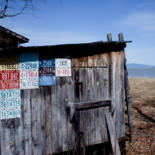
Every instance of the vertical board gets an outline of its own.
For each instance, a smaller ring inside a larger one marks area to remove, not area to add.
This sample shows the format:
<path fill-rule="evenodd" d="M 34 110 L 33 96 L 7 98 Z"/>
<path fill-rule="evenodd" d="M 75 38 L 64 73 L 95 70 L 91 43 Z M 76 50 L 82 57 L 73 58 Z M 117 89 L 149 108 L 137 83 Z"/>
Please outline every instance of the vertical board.
<path fill-rule="evenodd" d="M 23 131 L 24 141 L 22 142 L 24 142 L 23 146 L 24 144 L 24 155 L 32 155 L 32 132 L 31 128 L 32 130 L 31 117 L 32 113 L 31 112 L 31 91 L 29 90 L 21 90 L 21 95 L 22 99 L 20 100 L 22 100 L 23 108 L 24 113 L 22 114 L 24 115 L 23 118 L 23 127 L 24 125 Z"/>
<path fill-rule="evenodd" d="M 120 52 L 111 52 L 111 92 L 112 104 L 114 108 L 114 123 L 116 127 L 116 133 L 117 138 L 125 136 L 125 128 L 124 111 L 124 52 L 122 51 Z"/>
<path fill-rule="evenodd" d="M 59 125 L 59 130 L 58 137 L 59 139 L 58 144 L 58 148 L 60 152 L 65 151 L 63 150 L 68 150 L 67 147 L 68 147 L 67 140 L 67 118 L 66 105 L 65 98 L 68 97 L 67 90 L 67 77 L 58 77 L 56 82 L 59 83 L 56 86 L 56 91 L 60 93 L 56 93 L 56 102 L 60 104 L 57 105 L 57 108 L 59 108 L 58 112 L 61 114 L 59 114 L 60 118 Z M 61 97 L 58 96 L 62 95 L 61 96 Z"/>
<path fill-rule="evenodd" d="M 45 131 L 46 135 L 45 135 L 44 139 L 46 146 L 44 148 L 45 150 L 43 154 L 52 154 L 54 149 L 56 148 L 52 148 L 54 141 L 55 143 L 55 138 L 57 138 L 56 136 L 54 139 L 54 135 L 52 133 L 53 129 L 54 131 L 54 127 L 55 126 L 51 125 L 53 120 L 52 113 L 55 101 L 55 97 L 52 95 L 55 91 L 55 86 L 51 86 L 53 87 L 47 87 L 45 91 L 45 110 L 46 108 L 45 113 L 45 117 L 46 123 L 44 124 L 45 126 Z M 53 102 L 50 101 L 52 100 Z"/>
<path fill-rule="evenodd" d="M 61 120 L 60 115 L 61 115 L 60 110 L 60 105 L 61 107 L 58 96 L 60 95 L 59 88 L 60 90 L 60 86 L 59 79 L 56 79 L 56 81 L 57 85 L 52 87 L 51 94 L 51 98 L 52 100 L 51 105 L 51 109 L 49 109 L 51 113 L 51 114 L 47 115 L 50 117 L 55 118 L 50 120 L 50 118 L 47 119 L 51 122 L 52 126 L 50 129 L 51 138 L 52 144 L 52 153 L 54 153 L 59 152 L 61 139 L 60 132 L 61 132 L 60 129 L 61 129 L 60 126 L 60 118 Z M 51 149 L 48 149 L 48 153 L 50 153 Z M 49 124 L 46 126 L 49 128 Z M 50 143 L 50 138 L 49 141 Z M 49 131 L 49 129 L 47 130 Z"/>
<path fill-rule="evenodd" d="M 32 146 L 32 154 L 37 155 L 41 155 L 42 151 L 42 144 L 41 137 L 42 129 L 40 121 L 41 117 L 42 113 L 43 114 L 40 108 L 41 108 L 41 103 L 42 105 L 40 97 L 40 90 L 38 89 L 34 89 L 36 90 L 31 90 L 31 104 L 30 102 L 31 106 L 31 130 Z"/>
<path fill-rule="evenodd" d="M 30 89 L 39 88 L 39 79 L 38 75 L 39 63 L 38 53 L 34 53 L 30 52 L 32 53 L 21 53 L 20 58 L 20 88 L 23 89 Z"/>
<path fill-rule="evenodd" d="M 70 121 L 67 113 L 66 112 L 67 118 L 67 140 L 68 150 L 71 151 L 69 150 L 74 150 L 75 148 L 76 134 L 74 128 L 74 126 Z M 70 102 L 74 103 L 75 101 L 75 90 L 74 92 L 75 88 L 75 79 L 74 81 L 75 77 L 74 70 L 72 70 L 72 76 L 67 78 L 67 94 L 70 94 L 66 96 L 69 96 L 66 98 L 66 102 Z"/>
<path fill-rule="evenodd" d="M 2 120 L 1 123 L 1 134 L 0 138 L 1 150 L 0 154 L 3 155 L 14 155 L 15 153 L 15 139 L 14 135 L 15 137 L 14 126 L 14 121 L 12 120 Z"/>

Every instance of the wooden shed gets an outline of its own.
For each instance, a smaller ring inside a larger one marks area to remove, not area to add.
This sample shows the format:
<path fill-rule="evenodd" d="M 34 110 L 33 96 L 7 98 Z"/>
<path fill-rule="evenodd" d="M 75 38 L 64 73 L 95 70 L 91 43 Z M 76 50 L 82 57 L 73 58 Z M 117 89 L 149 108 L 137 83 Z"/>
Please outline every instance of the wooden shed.
<path fill-rule="evenodd" d="M 13 48 L 17 47 L 21 44 L 26 43 L 30 40 L 29 39 L 23 36 L 21 36 L 21 35 L 14 32 L 4 27 L 0 26 L 0 49 Z"/>
<path fill-rule="evenodd" d="M 59 153 L 80 154 L 89 154 L 91 147 L 102 145 L 102 154 L 108 154 L 106 146 L 108 141 L 111 146 L 111 151 L 115 154 L 120 154 L 119 143 L 125 136 L 125 98 L 129 102 L 129 94 L 124 50 L 127 42 L 123 40 L 123 36 L 119 33 L 119 41 L 112 41 L 111 36 L 108 34 L 108 41 L 104 42 L 103 41 L 91 43 L 72 44 L 32 47 L 23 47 L 1 50 L 0 53 L 0 108 L 0 155 L 50 155 Z M 132 131 L 130 109 L 130 104 L 127 104 L 128 119 L 130 126 L 130 132 Z"/>

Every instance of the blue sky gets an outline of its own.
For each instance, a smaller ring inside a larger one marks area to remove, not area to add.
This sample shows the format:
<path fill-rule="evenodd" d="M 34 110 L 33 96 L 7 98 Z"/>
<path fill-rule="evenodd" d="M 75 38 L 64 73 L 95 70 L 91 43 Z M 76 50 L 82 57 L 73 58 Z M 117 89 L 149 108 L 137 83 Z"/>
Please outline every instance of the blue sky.
<path fill-rule="evenodd" d="M 29 38 L 30 42 L 25 46 L 40 45 L 48 45 L 70 43 L 92 42 L 101 40 L 106 41 L 106 34 L 111 32 L 114 40 L 118 40 L 117 34 L 120 32 L 124 33 L 125 40 L 132 40 L 133 43 L 127 45 L 126 52 L 128 63 L 137 63 L 144 64 L 155 65 L 155 0 L 39 0 L 34 0 L 34 11 L 28 10 L 22 15 L 18 16 L 19 17 L 1 19 L 0 24 L 8 28 Z"/>

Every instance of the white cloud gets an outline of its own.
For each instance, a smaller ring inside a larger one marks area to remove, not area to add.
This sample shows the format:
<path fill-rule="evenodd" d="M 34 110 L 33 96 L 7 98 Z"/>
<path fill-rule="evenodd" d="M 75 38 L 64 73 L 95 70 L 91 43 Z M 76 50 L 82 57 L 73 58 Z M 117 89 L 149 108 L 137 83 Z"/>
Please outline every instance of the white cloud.
<path fill-rule="evenodd" d="M 137 13 L 132 13 L 125 17 L 120 21 L 121 22 L 116 23 L 122 26 L 131 27 L 136 28 L 141 31 L 155 31 L 155 13 L 153 12 L 135 12 Z"/>

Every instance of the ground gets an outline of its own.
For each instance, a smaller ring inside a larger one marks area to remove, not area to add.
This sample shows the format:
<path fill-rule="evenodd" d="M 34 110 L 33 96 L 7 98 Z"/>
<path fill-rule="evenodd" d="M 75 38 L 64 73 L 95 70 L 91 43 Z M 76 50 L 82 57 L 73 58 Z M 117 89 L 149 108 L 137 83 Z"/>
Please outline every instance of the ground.
<path fill-rule="evenodd" d="M 132 105 L 133 120 L 134 136 L 134 141 L 131 143 L 127 142 L 127 155 L 155 155 L 155 79 L 143 78 L 129 78 L 130 88 L 131 97 Z"/>

